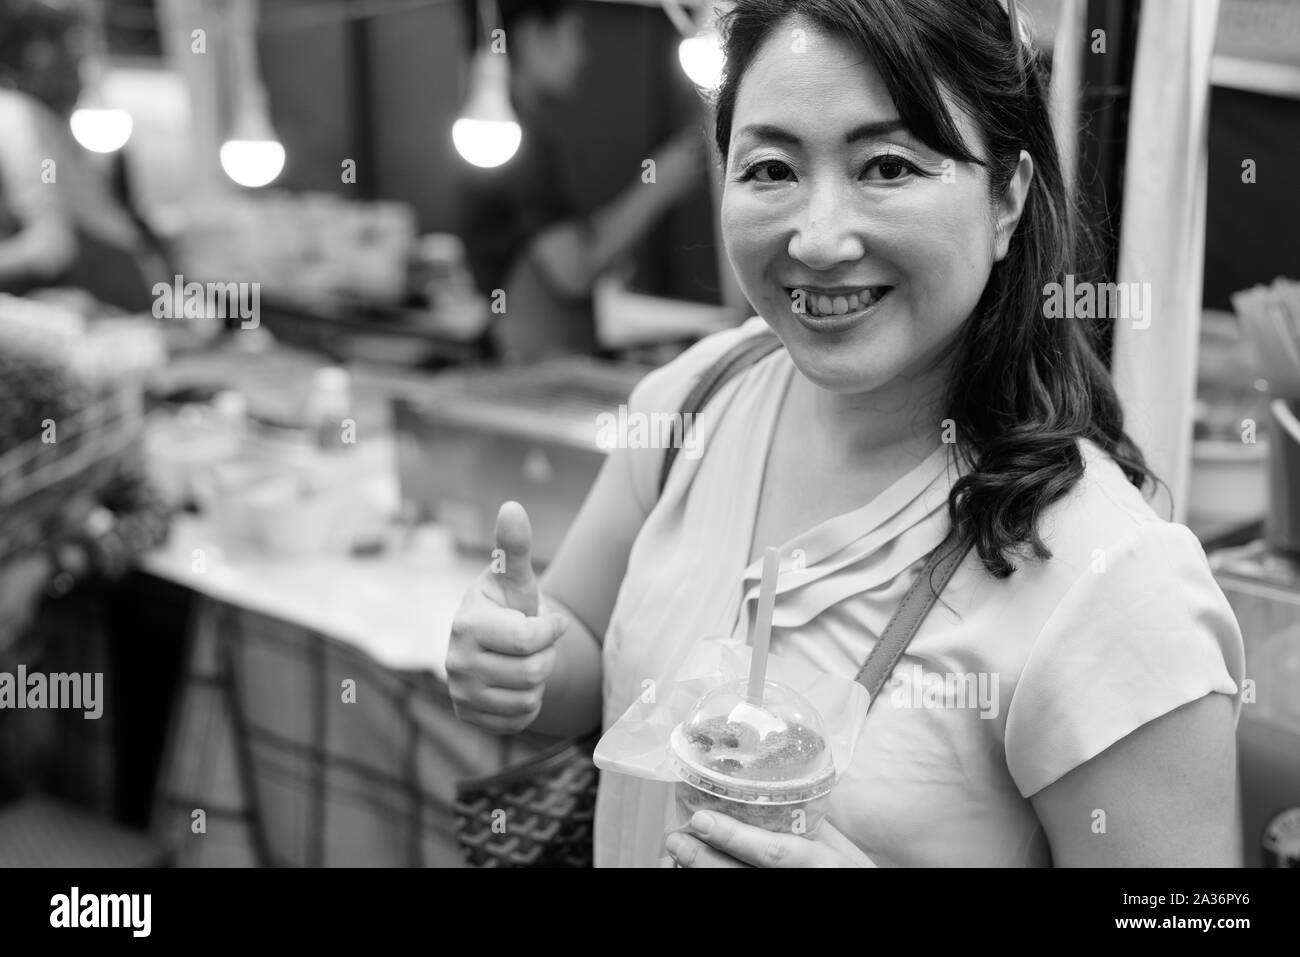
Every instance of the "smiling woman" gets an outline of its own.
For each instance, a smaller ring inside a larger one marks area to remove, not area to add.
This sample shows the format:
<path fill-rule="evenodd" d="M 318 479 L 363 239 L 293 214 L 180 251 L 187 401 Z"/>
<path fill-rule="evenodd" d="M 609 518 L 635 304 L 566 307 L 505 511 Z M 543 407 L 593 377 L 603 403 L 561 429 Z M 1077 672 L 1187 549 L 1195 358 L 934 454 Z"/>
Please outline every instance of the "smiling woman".
<path fill-rule="evenodd" d="M 971 469 L 953 497 L 953 520 L 969 526 L 980 556 L 993 575 L 1010 575 L 1018 549 L 1046 558 L 1033 518 L 1083 474 L 1078 438 L 1089 438 L 1116 460 L 1136 485 L 1149 478 L 1142 455 L 1123 432 L 1120 408 L 1105 369 L 1089 347 L 1084 322 L 1044 322 L 1042 288 L 1069 275 L 1096 279 L 1089 233 L 1072 227 L 1083 218 L 1069 205 L 1049 120 L 1045 77 L 1023 44 L 1018 58 L 1002 4 L 788 2 L 760 0 L 736 10 L 728 37 L 729 74 L 716 103 L 716 142 L 728 165 L 722 215 L 730 260 L 749 299 L 771 323 L 803 373 L 831 393 L 861 393 L 892 380 L 915 393 L 929 377 L 964 441 L 959 448 Z M 856 295 L 867 307 L 850 312 L 848 295 Z M 826 349 L 829 332 L 842 339 Z"/>
<path fill-rule="evenodd" d="M 1042 68 L 997 0 L 739 0 L 722 24 L 728 66 L 716 103 L 716 140 L 725 169 L 721 224 L 728 257 L 757 316 L 740 328 L 711 337 L 641 382 L 629 400 L 630 414 L 670 413 L 732 346 L 774 333 L 782 346 L 718 389 L 700 419 L 697 456 L 679 457 L 660 492 L 661 451 L 614 449 L 543 582 L 540 602 L 512 603 L 490 575 L 467 599 L 454 629 L 447 666 L 458 709 L 483 725 L 577 735 L 596 720 L 595 688 L 607 729 L 704 636 L 744 642 L 754 624 L 763 550 L 780 546 L 770 652 L 851 680 L 888 631 L 902 600 L 949 533 L 971 547 L 912 640 L 887 694 L 877 696 L 815 838 L 768 834 L 717 814 L 671 836 L 671 784 L 604 773 L 596 811 L 597 864 L 650 865 L 669 855 L 682 866 L 1229 864 L 1236 862 L 1234 733 L 1243 665 L 1240 631 L 1193 535 L 1155 515 L 1140 492 L 1149 474 L 1124 428 L 1111 382 L 1078 321 L 1045 315 L 1041 290 L 1068 275 L 1091 276 L 1056 159 Z M 519 555 L 528 527 L 517 509 L 503 510 L 500 529 Z M 929 693 L 949 686 L 987 689 L 978 697 Z"/>

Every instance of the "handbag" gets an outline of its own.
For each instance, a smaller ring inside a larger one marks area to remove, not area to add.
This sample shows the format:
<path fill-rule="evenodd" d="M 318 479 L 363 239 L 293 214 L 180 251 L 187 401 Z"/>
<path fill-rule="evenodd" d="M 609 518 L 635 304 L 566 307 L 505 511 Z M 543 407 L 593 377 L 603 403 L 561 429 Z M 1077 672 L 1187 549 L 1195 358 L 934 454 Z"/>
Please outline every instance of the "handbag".
<path fill-rule="evenodd" d="M 469 865 L 487 867 L 591 867 L 593 862 L 594 812 L 599 773 L 591 757 L 602 730 L 598 728 L 578 739 L 564 740 L 533 757 L 491 775 L 459 781 L 454 805 L 457 837 Z M 929 611 L 972 545 L 953 529 L 929 557 L 856 676 L 869 693 L 871 706 Z M 743 340 L 717 360 L 698 381 L 683 401 L 683 413 L 697 413 L 730 378 L 774 351 L 781 343 L 775 336 L 766 334 Z M 658 480 L 661 495 L 679 449 L 674 445 L 666 451 Z M 694 414 L 682 420 L 693 422 Z"/>

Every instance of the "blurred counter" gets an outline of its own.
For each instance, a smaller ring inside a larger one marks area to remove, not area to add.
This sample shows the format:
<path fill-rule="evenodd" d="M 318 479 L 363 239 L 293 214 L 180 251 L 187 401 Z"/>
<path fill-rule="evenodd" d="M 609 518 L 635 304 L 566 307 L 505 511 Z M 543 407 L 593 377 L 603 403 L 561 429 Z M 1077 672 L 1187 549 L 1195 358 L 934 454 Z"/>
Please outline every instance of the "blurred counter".
<path fill-rule="evenodd" d="M 190 407 L 154 409 L 145 427 L 146 459 L 160 484 L 185 498 L 215 476 L 270 471 L 243 484 L 208 484 L 201 513 L 178 515 L 169 542 L 142 559 L 147 580 L 171 583 L 190 595 L 180 680 L 154 789 L 150 826 L 182 866 L 464 866 L 455 831 L 454 799 L 459 781 L 494 773 L 555 743 L 539 734 L 493 735 L 457 720 L 445 684 L 444 658 L 453 615 L 488 558 L 458 550 L 444 527 L 407 521 L 402 511 L 384 376 L 353 377 L 356 442 L 346 449 L 321 450 L 290 433 L 268 442 L 223 429 L 219 414 Z M 180 360 L 169 367 L 163 388 L 238 389 L 250 409 L 291 420 L 320 359 L 278 348 L 260 356 L 227 349 Z M 311 481 L 304 497 L 279 497 L 277 470 Z"/>
<path fill-rule="evenodd" d="M 399 524 L 400 499 L 387 396 L 374 378 L 355 383 L 349 417 L 355 421 L 355 441 L 324 453 L 287 428 L 282 436 L 256 438 L 223 428 L 218 416 L 192 407 L 153 410 L 145 429 L 146 462 L 154 479 L 173 500 L 202 499 L 200 514 L 179 513 L 167 545 L 144 557 L 144 570 L 202 594 L 324 632 L 358 647 L 386 666 L 443 672 L 442 661 L 451 620 L 464 592 L 486 560 L 457 551 L 448 533 L 434 525 Z M 178 359 L 159 382 L 159 390 L 230 390 L 240 393 L 248 410 L 274 421 L 292 422 L 307 400 L 311 379 L 322 363 L 316 355 L 278 347 L 256 355 L 228 348 Z M 364 536 L 370 541 L 365 555 L 354 554 L 352 541 Z M 310 483 L 310 488 L 283 488 L 290 478 Z"/>
<path fill-rule="evenodd" d="M 443 662 L 452 619 L 464 593 L 485 565 L 484 557 L 457 551 L 446 531 L 431 525 L 413 528 L 390 528 L 384 553 L 372 556 L 329 554 L 288 558 L 223 547 L 219 528 L 211 517 L 181 515 L 176 518 L 168 544 L 144 557 L 143 570 L 207 596 L 326 633 L 361 650 L 386 666 L 411 670 L 426 669 L 445 679 Z M 368 442 L 356 452 L 377 467 L 366 471 L 371 501 L 398 498 L 391 440 L 384 435 Z"/>

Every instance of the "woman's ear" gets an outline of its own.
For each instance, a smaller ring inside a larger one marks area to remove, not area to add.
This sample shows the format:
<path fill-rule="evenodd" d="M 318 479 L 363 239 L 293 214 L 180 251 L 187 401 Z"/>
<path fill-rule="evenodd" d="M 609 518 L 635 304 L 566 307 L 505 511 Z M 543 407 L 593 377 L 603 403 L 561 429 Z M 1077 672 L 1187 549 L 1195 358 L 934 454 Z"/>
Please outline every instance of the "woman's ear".
<path fill-rule="evenodd" d="M 1034 173 L 1033 162 L 1029 152 L 1022 150 L 1016 167 L 997 205 L 996 217 L 994 261 L 1002 261 L 1007 254 L 1010 239 L 1016 228 L 1022 214 Z"/>

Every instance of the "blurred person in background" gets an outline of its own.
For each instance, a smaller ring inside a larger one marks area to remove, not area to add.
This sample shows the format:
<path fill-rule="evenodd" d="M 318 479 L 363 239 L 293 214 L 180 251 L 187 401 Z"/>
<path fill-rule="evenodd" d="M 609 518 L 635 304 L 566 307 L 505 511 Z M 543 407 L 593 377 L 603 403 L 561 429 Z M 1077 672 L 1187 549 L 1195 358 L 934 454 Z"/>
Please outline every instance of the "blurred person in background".
<path fill-rule="evenodd" d="M 130 311 L 147 309 L 152 302 L 152 279 L 170 274 L 152 232 L 129 204 L 121 152 L 99 162 L 74 140 L 68 122 L 82 90 L 80 74 L 87 24 L 84 7 L 75 0 L 0 0 L 0 159 L 0 291 L 22 294 L 46 286 L 78 286 L 102 302 Z"/>
<path fill-rule="evenodd" d="M 575 92 L 586 56 L 582 15 L 571 0 L 498 0 L 510 69 L 510 96 L 523 134 L 517 154 L 501 167 L 482 169 L 466 166 L 463 230 L 470 265 L 480 290 L 490 298 L 498 288 L 506 292 L 506 311 L 492 331 L 496 349 L 507 357 L 527 358 L 550 353 L 593 353 L 597 348 L 592 292 L 596 278 L 627 255 L 662 215 L 701 184 L 706 150 L 700 130 L 684 129 L 655 152 L 655 183 L 645 184 L 639 175 L 609 203 L 584 216 L 567 180 L 565 154 L 553 119 Z M 466 14 L 477 49 L 482 47 L 477 0 L 466 0 Z"/>
<path fill-rule="evenodd" d="M 31 673 L 107 673 L 110 688 L 115 680 L 113 612 L 116 586 L 141 553 L 161 544 L 168 534 L 169 510 L 141 473 L 138 462 L 123 459 L 105 484 L 76 494 L 47 527 L 46 539 L 36 548 L 0 560 L 0 670 L 13 674 L 21 664 Z M 113 802 L 112 763 L 105 756 L 113 719 L 102 729 L 79 713 L 55 708 L 10 712 L 0 723 L 0 807 L 31 793 L 50 794 L 85 807 L 108 811 Z M 109 714 L 120 714 L 120 704 L 108 704 Z"/>

